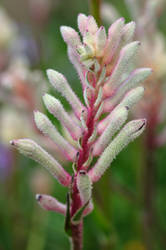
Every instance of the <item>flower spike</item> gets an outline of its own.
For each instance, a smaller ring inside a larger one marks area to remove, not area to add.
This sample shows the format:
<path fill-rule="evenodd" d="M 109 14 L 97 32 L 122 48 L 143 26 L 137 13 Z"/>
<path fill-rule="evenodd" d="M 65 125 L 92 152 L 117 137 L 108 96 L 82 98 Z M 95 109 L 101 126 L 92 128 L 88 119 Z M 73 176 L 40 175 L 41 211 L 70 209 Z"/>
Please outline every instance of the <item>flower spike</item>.
<path fill-rule="evenodd" d="M 135 69 L 133 62 L 141 42 L 132 40 L 135 29 L 135 23 L 124 24 L 124 18 L 120 18 L 111 25 L 108 31 L 108 36 L 104 27 L 98 27 L 94 18 L 83 14 L 79 14 L 78 19 L 78 26 L 81 36 L 73 28 L 65 26 L 61 26 L 61 33 L 63 38 L 67 45 L 68 57 L 76 69 L 82 84 L 82 96 L 84 100 L 84 105 L 79 99 L 72 89 L 63 75 L 55 70 L 47 70 L 48 79 L 53 86 L 69 103 L 72 109 L 70 113 L 66 112 L 61 102 L 49 94 L 44 94 L 43 99 L 44 103 L 49 112 L 59 120 L 62 125 L 62 134 L 59 133 L 47 116 L 38 111 L 34 112 L 35 122 L 39 130 L 44 134 L 50 137 L 67 160 L 71 162 L 71 167 L 73 171 L 72 176 L 64 170 L 60 164 L 50 155 L 33 141 L 26 139 L 13 141 L 12 144 L 22 153 L 38 162 L 49 170 L 54 177 L 63 185 L 69 188 L 66 201 L 66 206 L 55 199 L 47 195 L 37 195 L 37 199 L 39 203 L 44 209 L 49 210 L 56 211 L 65 215 L 65 232 L 71 237 L 75 249 L 82 249 L 81 240 L 76 237 L 81 236 L 82 220 L 93 210 L 92 197 L 92 184 L 100 179 L 103 174 L 123 148 L 140 135 L 144 131 L 146 124 L 146 120 L 142 119 L 130 121 L 125 125 L 128 115 L 129 110 L 135 103 L 139 101 L 144 92 L 144 88 L 139 84 L 151 74 L 151 69 L 147 68 L 143 68 Z"/>

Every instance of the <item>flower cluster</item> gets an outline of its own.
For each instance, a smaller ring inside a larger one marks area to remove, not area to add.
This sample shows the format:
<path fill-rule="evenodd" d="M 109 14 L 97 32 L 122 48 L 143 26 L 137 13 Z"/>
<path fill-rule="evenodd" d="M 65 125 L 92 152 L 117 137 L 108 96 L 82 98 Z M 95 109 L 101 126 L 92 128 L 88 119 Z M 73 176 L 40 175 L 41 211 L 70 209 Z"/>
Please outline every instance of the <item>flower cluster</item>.
<path fill-rule="evenodd" d="M 47 74 L 50 82 L 55 89 L 64 96 L 71 106 L 73 115 L 66 112 L 61 102 L 54 97 L 48 94 L 43 95 L 44 103 L 49 112 L 55 116 L 61 123 L 68 136 L 64 137 L 54 126 L 44 113 L 37 111 L 33 112 L 36 125 L 41 132 L 52 139 L 61 152 L 68 161 L 72 162 L 73 172 L 72 176 L 61 166 L 59 162 L 35 142 L 29 139 L 20 139 L 11 141 L 11 145 L 15 146 L 20 152 L 36 161 L 42 165 L 63 185 L 69 187 L 69 193 L 66 205 L 61 203 L 51 196 L 41 194 L 36 197 L 39 203 L 44 209 L 58 212 L 66 215 L 66 230 L 73 238 L 76 233 L 76 226 L 81 225 L 83 217 L 93 210 L 92 199 L 92 184 L 99 180 L 109 166 L 122 149 L 141 134 L 144 130 L 146 125 L 146 119 L 133 120 L 124 125 L 127 119 L 129 110 L 134 104 L 138 102 L 143 95 L 145 89 L 139 84 L 149 76 L 151 72 L 151 68 L 143 68 L 135 69 L 133 62 L 141 43 L 137 41 L 132 41 L 135 29 L 135 23 L 131 22 L 125 25 L 123 17 L 119 19 L 110 26 L 107 34 L 104 27 L 98 27 L 93 17 L 79 14 L 78 19 L 78 25 L 82 40 L 76 31 L 70 27 L 62 26 L 60 31 L 67 46 L 69 58 L 76 70 L 81 80 L 84 102 L 83 104 L 73 91 L 68 83 L 66 78 L 60 73 L 54 70 L 48 69 Z M 96 163 L 92 160 L 97 157 Z"/>

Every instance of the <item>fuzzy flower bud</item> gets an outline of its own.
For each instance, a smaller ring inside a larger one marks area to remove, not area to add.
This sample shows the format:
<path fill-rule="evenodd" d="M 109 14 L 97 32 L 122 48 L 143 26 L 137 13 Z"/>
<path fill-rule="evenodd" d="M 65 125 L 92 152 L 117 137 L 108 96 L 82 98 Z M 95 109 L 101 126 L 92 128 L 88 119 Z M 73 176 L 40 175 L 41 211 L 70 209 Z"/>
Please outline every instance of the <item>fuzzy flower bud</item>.
<path fill-rule="evenodd" d="M 13 146 L 19 150 L 19 152 L 28 157 L 32 159 L 40 164 L 46 168 L 61 184 L 65 186 L 69 186 L 71 179 L 70 175 L 66 172 L 60 164 L 49 154 L 37 144 L 33 141 L 29 139 L 21 139 L 17 140 L 14 140 L 10 142 L 12 146 Z"/>
<path fill-rule="evenodd" d="M 126 106 L 130 108 L 134 106 L 132 105 L 134 105 L 139 102 L 139 100 L 143 97 L 144 91 L 144 87 L 140 86 L 140 87 L 135 88 L 129 91 L 122 100 L 120 104 L 117 106 Z"/>
<path fill-rule="evenodd" d="M 121 37 L 123 26 L 124 28 L 124 18 L 120 18 L 114 22 L 110 27 L 108 31 L 108 38 L 105 49 L 104 54 L 104 61 L 105 63 L 109 63 L 111 61 L 112 57 L 114 54 L 116 50 L 119 45 Z"/>
<path fill-rule="evenodd" d="M 93 182 L 94 182 L 98 181 L 105 171 L 123 148 L 127 145 L 137 137 L 144 131 L 146 123 L 146 121 L 145 119 L 142 119 L 138 120 L 134 120 L 126 124 L 125 126 L 120 132 L 109 145 L 104 151 L 100 157 L 96 164 L 88 173 L 92 181 Z"/>
<path fill-rule="evenodd" d="M 131 42 L 134 36 L 136 27 L 135 21 L 134 23 L 133 21 L 129 23 L 124 26 L 122 32 L 122 44 L 123 42 L 122 47 L 124 43 L 124 45 L 127 43 Z"/>
<path fill-rule="evenodd" d="M 49 195 L 43 194 L 37 194 L 36 197 L 36 199 L 41 207 L 46 210 L 50 211 L 54 211 L 62 214 L 65 215 L 66 211 L 66 206 L 67 205 L 63 204 L 56 199 Z"/>
<path fill-rule="evenodd" d="M 82 132 L 80 127 L 73 121 L 64 109 L 62 105 L 59 100 L 58 100 L 52 96 L 48 94 L 46 94 L 43 96 L 43 100 L 49 112 L 55 116 L 62 124 L 68 131 L 71 135 L 74 140 L 76 140 L 81 136 L 81 132 Z"/>
<path fill-rule="evenodd" d="M 104 131 L 95 143 L 93 151 L 94 156 L 95 155 L 100 155 L 108 144 L 109 144 L 113 136 L 120 128 L 125 122 L 127 120 L 128 112 L 128 107 L 119 107 L 111 113 L 110 117 L 111 118 L 107 120 L 108 124 L 105 129 Z"/>
<path fill-rule="evenodd" d="M 122 77 L 126 71 L 126 67 L 129 67 L 129 64 L 133 61 L 129 60 L 134 56 L 138 49 L 140 44 L 140 42 L 136 41 L 128 44 L 121 50 L 120 55 L 120 56 L 113 72 L 107 83 L 107 84 L 111 84 L 112 87 L 117 86 L 115 87 L 119 86 L 122 80 Z"/>
<path fill-rule="evenodd" d="M 35 111 L 34 113 L 34 117 L 36 125 L 40 131 L 44 134 L 48 135 L 56 144 L 62 151 L 68 160 L 72 161 L 74 159 L 77 152 L 75 148 L 66 141 L 63 136 L 61 136 L 59 132 L 56 129 L 51 122 L 47 117 L 47 116 L 38 111 Z"/>
<path fill-rule="evenodd" d="M 105 28 L 103 26 L 101 27 L 100 27 L 96 34 L 96 47 L 97 53 L 100 57 L 100 55 L 102 56 L 104 48 L 105 48 L 105 46 L 107 39 Z"/>
<path fill-rule="evenodd" d="M 77 187 L 79 191 L 81 199 L 83 206 L 86 202 L 90 201 L 92 192 L 92 184 L 90 179 L 88 175 L 85 170 L 80 170 L 77 176 Z"/>
<path fill-rule="evenodd" d="M 65 26 L 61 26 L 60 30 L 63 38 L 65 42 L 71 46 L 77 46 L 81 44 L 80 39 L 78 34 L 73 28 Z"/>
<path fill-rule="evenodd" d="M 72 107 L 75 113 L 79 116 L 83 108 L 83 106 L 78 98 L 69 85 L 67 81 L 64 76 L 60 73 L 54 70 L 49 69 L 48 71 L 47 69 L 47 74 L 51 84 L 55 87 L 55 89 L 63 95 Z"/>

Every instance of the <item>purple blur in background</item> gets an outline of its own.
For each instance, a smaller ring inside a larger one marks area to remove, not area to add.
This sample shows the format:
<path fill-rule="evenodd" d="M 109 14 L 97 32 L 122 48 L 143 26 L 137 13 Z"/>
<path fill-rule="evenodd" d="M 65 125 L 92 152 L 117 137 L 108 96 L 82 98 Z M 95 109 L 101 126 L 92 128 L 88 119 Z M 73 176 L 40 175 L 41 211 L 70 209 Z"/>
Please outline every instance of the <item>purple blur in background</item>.
<path fill-rule="evenodd" d="M 8 147 L 7 147 L 4 145 L 0 143 L 0 181 L 2 181 L 6 179 L 8 175 L 10 175 L 12 164 L 12 154 Z"/>

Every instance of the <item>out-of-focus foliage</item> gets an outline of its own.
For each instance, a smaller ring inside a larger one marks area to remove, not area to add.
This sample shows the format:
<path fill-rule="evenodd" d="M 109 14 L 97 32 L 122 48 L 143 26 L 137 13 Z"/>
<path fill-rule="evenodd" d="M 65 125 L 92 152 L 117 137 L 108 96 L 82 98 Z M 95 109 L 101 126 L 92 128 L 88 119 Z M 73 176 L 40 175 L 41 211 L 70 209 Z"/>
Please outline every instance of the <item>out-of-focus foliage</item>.
<path fill-rule="evenodd" d="M 75 21 L 78 13 L 82 12 L 88 15 L 88 2 L 79 0 L 48 0 L 29 0 L 25 1 L 19 0 L 3 0 L 1 4 L 6 11 L 14 25 L 10 36 L 6 36 L 5 41 L 1 40 L 2 32 L 0 32 L 0 64 L 0 250 L 14 250 L 18 249 L 35 250 L 51 250 L 58 249 L 65 250 L 69 248 L 68 240 L 64 233 L 64 220 L 62 215 L 44 211 L 39 207 L 34 198 L 36 193 L 56 194 L 57 198 L 63 202 L 67 190 L 61 187 L 57 182 L 53 182 L 51 177 L 44 172 L 32 161 L 11 150 L 7 141 L 14 138 L 20 138 L 24 136 L 33 138 L 38 136 L 46 148 L 49 143 L 37 132 L 32 121 L 32 110 L 36 108 L 43 109 L 42 103 L 38 103 L 41 98 L 42 88 L 50 88 L 45 77 L 45 70 L 50 67 L 59 71 L 66 75 L 76 93 L 80 96 L 78 77 L 66 55 L 66 47 L 61 37 L 59 29 L 60 25 L 67 25 L 76 28 Z M 144 233 L 142 229 L 144 211 L 141 206 L 142 184 L 142 172 L 144 158 L 142 148 L 142 141 L 139 139 L 122 152 L 107 173 L 94 188 L 94 200 L 95 210 L 85 219 L 84 236 L 84 248 L 88 250 L 93 249 L 112 250 L 146 250 L 144 242 Z M 156 243 L 155 250 L 165 250 L 162 247 L 159 241 L 162 237 L 163 231 L 166 231 L 166 170 L 165 166 L 166 146 L 155 152 L 158 163 L 155 181 L 156 185 L 155 202 L 158 218 L 162 231 L 156 232 Z M 26 59 L 26 72 L 31 75 L 29 80 L 22 75 L 21 81 L 26 80 L 27 88 L 25 92 L 21 91 L 19 85 L 11 89 L 11 81 L 2 81 L 2 74 L 9 71 L 12 61 L 16 67 L 19 59 Z M 121 15 L 125 17 L 126 21 L 130 21 L 130 17 L 124 1 L 109 0 L 117 9 Z M 32 82 L 35 70 L 41 70 L 42 77 L 35 87 Z M 158 22 L 162 32 L 166 36 L 165 24 L 166 20 L 165 11 Z M 26 103 L 28 90 L 31 82 L 34 88 L 28 96 L 37 101 L 31 106 L 25 105 L 31 103 L 29 99 Z M 51 93 L 61 99 L 67 109 L 68 106 L 64 99 L 50 89 Z M 1 96 L 2 90 L 5 91 L 5 100 Z M 58 125 L 57 121 L 48 114 L 53 122 Z M 0 21 L 0 26 L 6 24 Z"/>

